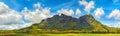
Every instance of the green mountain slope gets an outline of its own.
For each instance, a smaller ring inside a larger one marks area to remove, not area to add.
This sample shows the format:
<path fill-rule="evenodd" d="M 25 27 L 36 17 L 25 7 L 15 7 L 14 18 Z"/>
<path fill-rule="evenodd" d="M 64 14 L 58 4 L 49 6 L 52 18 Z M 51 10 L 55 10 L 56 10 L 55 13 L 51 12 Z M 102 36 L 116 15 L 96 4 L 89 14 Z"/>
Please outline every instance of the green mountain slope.
<path fill-rule="evenodd" d="M 57 15 L 55 15 L 51 18 L 46 19 L 44 20 L 40 23 L 34 24 L 31 26 L 26 28 L 20 29 L 23 30 L 44 30 L 42 31 L 49 30 L 55 30 L 60 31 L 64 31 L 68 30 L 66 31 L 72 30 L 76 31 L 77 29 L 77 31 L 88 32 L 116 32 L 120 31 L 116 28 L 110 27 L 106 25 L 104 25 L 98 21 L 94 19 L 94 18 L 91 14 L 85 15 L 82 16 L 77 19 L 78 18 L 74 18 L 70 16 L 67 16 L 63 14 L 61 16 Z"/>

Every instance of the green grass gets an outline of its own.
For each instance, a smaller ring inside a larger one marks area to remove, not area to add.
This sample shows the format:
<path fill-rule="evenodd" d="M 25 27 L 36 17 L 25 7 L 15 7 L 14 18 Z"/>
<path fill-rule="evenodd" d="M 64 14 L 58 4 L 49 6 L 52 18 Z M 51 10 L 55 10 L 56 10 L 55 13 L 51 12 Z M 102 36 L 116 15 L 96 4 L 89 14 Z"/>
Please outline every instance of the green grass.
<path fill-rule="evenodd" d="M 120 34 L 46 34 L 49 36 L 57 36 L 55 35 L 60 36 L 120 36 Z"/>
<path fill-rule="evenodd" d="M 120 34 L 82 34 L 84 33 L 77 34 L 73 34 L 69 33 L 71 34 L 15 34 L 7 35 L 8 36 L 120 36 Z M 1 35 L 0 34 L 0 36 L 1 36 Z M 5 35 L 5 36 L 6 36 L 6 35 Z"/>

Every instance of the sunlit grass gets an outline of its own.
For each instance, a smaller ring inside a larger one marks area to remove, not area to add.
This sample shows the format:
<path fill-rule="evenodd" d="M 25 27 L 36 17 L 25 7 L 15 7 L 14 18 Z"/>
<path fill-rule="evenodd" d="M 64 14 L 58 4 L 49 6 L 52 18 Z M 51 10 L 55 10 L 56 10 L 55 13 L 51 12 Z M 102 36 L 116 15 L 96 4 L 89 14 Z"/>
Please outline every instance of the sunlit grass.
<path fill-rule="evenodd" d="M 52 36 L 120 36 L 120 34 L 47 34 L 45 35 Z"/>
<path fill-rule="evenodd" d="M 0 34 L 0 36 L 120 36 L 120 34 L 111 34 L 113 33 L 109 34 L 111 33 L 107 34 L 103 34 L 101 33 L 99 34 L 95 33 L 97 34 L 93 33 L 58 33 L 54 34 L 46 33 L 5 33 L 3 34 L 4 33 Z"/>
<path fill-rule="evenodd" d="M 120 36 L 120 34 L 85 34 L 81 33 L 77 34 L 73 34 L 69 33 L 70 34 L 14 34 L 11 36 Z"/>

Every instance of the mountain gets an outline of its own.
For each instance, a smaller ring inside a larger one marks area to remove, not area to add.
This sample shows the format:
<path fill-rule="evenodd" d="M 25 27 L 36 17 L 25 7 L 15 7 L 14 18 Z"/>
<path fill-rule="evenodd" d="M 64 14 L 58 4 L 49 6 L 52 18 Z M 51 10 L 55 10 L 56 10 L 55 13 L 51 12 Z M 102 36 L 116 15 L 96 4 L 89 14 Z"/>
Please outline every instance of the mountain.
<path fill-rule="evenodd" d="M 52 17 L 44 20 L 43 19 L 41 23 L 37 23 L 32 25 L 32 26 L 25 28 L 21 29 L 23 30 L 27 29 L 31 30 L 36 29 L 49 30 L 47 29 L 52 30 L 57 30 L 61 31 L 68 30 L 74 30 L 85 31 L 89 32 L 87 31 L 98 32 L 114 32 L 118 30 L 115 28 L 110 27 L 106 25 L 104 25 L 95 19 L 94 18 L 91 14 L 80 16 L 82 17 L 76 18 L 69 16 L 67 16 L 63 14 L 61 16 L 57 15 L 55 15 Z"/>

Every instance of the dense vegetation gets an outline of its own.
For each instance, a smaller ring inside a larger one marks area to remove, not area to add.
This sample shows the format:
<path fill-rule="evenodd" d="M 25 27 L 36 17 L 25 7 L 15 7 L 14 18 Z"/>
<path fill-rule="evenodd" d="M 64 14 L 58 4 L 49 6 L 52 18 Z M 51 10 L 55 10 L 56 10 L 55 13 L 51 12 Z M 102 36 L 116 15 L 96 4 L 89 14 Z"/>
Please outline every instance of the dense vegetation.
<path fill-rule="evenodd" d="M 94 17 L 90 14 L 82 16 L 81 17 L 77 19 L 78 18 L 74 18 L 70 16 L 67 16 L 63 14 L 61 16 L 57 15 L 56 15 L 51 18 L 46 19 L 41 22 L 41 23 L 34 24 L 31 26 L 26 28 L 20 29 L 30 33 L 119 33 L 120 31 L 120 29 L 118 28 L 108 27 L 110 26 L 104 25 L 98 21 L 94 19 Z"/>
<path fill-rule="evenodd" d="M 1 30 L 0 33 L 1 34 L 5 35 L 3 34 L 7 35 L 5 34 L 9 35 L 14 34 L 40 34 L 47 33 L 48 34 L 53 33 L 57 34 L 58 32 L 58 34 L 63 33 L 101 33 L 101 34 L 105 33 L 103 34 L 108 33 L 120 33 L 120 28 L 108 27 L 110 26 L 104 25 L 98 21 L 94 19 L 94 18 L 91 14 L 82 16 L 79 18 L 74 18 L 70 16 L 67 16 L 63 14 L 61 16 L 57 15 L 56 15 L 51 18 L 46 19 L 44 20 L 40 23 L 33 24 L 32 26 L 25 28 L 24 28 L 17 30 Z"/>

